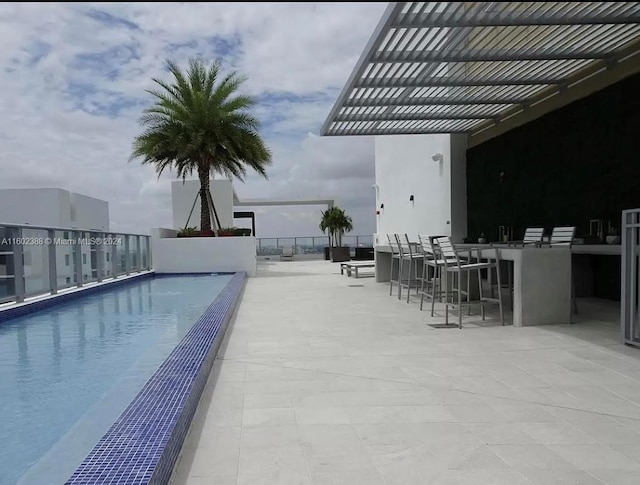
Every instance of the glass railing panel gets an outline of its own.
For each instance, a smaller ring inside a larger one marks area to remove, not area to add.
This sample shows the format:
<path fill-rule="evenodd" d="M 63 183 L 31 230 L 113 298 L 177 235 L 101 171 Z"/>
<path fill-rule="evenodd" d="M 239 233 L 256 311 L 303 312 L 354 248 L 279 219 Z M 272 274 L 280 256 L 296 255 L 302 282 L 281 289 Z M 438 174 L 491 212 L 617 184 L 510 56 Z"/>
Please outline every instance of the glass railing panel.
<path fill-rule="evenodd" d="M 327 237 L 314 237 L 313 239 L 314 249 L 315 253 L 320 254 L 324 254 L 325 248 L 329 246 L 329 238 Z"/>
<path fill-rule="evenodd" d="M 25 295 L 29 296 L 42 293 L 50 290 L 49 269 L 49 245 L 55 243 L 49 240 L 49 234 L 47 230 L 24 228 L 22 231 L 21 237 L 23 256 L 23 268 Z"/>
<path fill-rule="evenodd" d="M 259 255 L 275 255 L 279 254 L 279 250 L 277 244 L 277 238 L 260 238 L 258 241 L 258 246 L 257 250 Z"/>
<path fill-rule="evenodd" d="M 295 238 L 295 254 L 314 254 L 313 241 L 313 237 L 301 237 L 299 238 Z"/>
<path fill-rule="evenodd" d="M 279 238 L 276 240 L 278 251 L 277 255 L 278 254 L 280 254 L 282 250 L 282 247 L 287 246 L 295 247 L 295 238 Z"/>
<path fill-rule="evenodd" d="M 102 258 L 103 262 L 102 267 L 102 278 L 105 279 L 112 278 L 117 274 L 118 250 L 124 248 L 124 241 L 122 237 L 116 234 L 106 233 L 104 237 L 102 252 Z"/>
<path fill-rule="evenodd" d="M 112 234 L 107 233 L 104 237 L 105 237 L 105 241 L 103 244 L 102 258 L 103 262 L 102 267 L 102 278 L 105 279 L 112 278 L 114 275 L 113 262 L 113 257 L 114 247 L 117 243 L 117 241 Z"/>
<path fill-rule="evenodd" d="M 357 235 L 357 240 L 356 245 L 359 247 L 372 247 L 374 246 L 373 241 L 373 235 L 359 235 L 358 237 Z"/>
<path fill-rule="evenodd" d="M 148 238 L 144 236 L 140 236 L 140 244 L 141 252 L 140 256 L 141 262 L 141 269 L 145 270 L 148 269 L 149 264 L 148 253 Z"/>
<path fill-rule="evenodd" d="M 114 245 L 115 269 L 117 275 L 125 274 L 126 262 L 126 242 L 124 236 L 121 234 L 114 234 L 113 236 L 122 243 Z"/>
<path fill-rule="evenodd" d="M 84 232 L 79 232 L 81 257 L 82 279 L 83 283 L 85 283 L 97 280 L 97 245 L 96 243 L 97 233 L 82 231 Z"/>
<path fill-rule="evenodd" d="M 56 275 L 57 289 L 63 289 L 76 285 L 74 251 L 74 233 L 69 231 L 54 231 L 56 267 Z"/>
<path fill-rule="evenodd" d="M 343 246 L 354 247 L 356 244 L 356 236 L 343 235 L 342 240 L 342 244 Z"/>
<path fill-rule="evenodd" d="M 138 250 L 138 236 L 129 235 L 128 238 L 129 238 L 130 260 L 130 271 L 139 271 L 140 256 Z"/>
<path fill-rule="evenodd" d="M 14 265 L 13 260 L 13 246 L 11 242 L 12 233 L 10 228 L 0 226 L 0 303 L 15 299 Z"/>
<path fill-rule="evenodd" d="M 13 246 L 10 241 L 12 235 L 10 229 L 2 227 L 0 227 L 0 303 L 10 301 L 15 299 L 14 261 L 13 252 Z"/>
<path fill-rule="evenodd" d="M 10 302 L 63 289 L 98 280 L 100 270 L 100 279 L 109 279 L 118 274 L 125 274 L 128 268 L 130 272 L 150 269 L 151 259 L 149 237 L 73 230 L 52 230 L 35 227 L 0 225 L 0 303 Z M 16 254 L 22 253 L 21 264 L 16 268 Z M 22 276 L 21 280 L 16 281 L 16 273 Z"/>

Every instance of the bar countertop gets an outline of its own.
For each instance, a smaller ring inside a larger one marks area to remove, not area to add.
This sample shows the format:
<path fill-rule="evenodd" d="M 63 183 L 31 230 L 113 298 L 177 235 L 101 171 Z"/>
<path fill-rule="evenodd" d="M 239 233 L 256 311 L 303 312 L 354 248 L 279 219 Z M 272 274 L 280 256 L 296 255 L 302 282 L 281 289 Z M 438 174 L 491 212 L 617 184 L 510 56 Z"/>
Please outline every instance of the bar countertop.
<path fill-rule="evenodd" d="M 572 253 L 577 254 L 583 254 L 606 255 L 614 255 L 621 256 L 621 244 L 600 244 L 598 245 L 572 245 Z"/>
<path fill-rule="evenodd" d="M 574 244 L 571 249 L 573 254 L 583 254 L 602 255 L 621 256 L 621 244 L 606 244 L 590 245 Z M 506 243 L 505 244 L 497 243 L 493 246 L 489 244 L 456 244 L 456 246 L 462 249 L 467 248 L 490 248 L 494 247 L 506 249 L 518 249 L 518 247 L 513 247 L 509 248 Z M 391 248 L 387 245 L 375 246 L 375 250 L 381 252 L 391 252 Z"/>

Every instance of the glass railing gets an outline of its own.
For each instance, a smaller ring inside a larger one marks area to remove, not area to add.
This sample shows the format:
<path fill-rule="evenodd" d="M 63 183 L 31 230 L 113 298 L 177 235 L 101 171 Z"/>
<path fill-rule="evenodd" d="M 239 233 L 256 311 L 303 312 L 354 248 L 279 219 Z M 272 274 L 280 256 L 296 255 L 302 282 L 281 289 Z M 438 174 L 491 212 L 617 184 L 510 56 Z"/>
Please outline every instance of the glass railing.
<path fill-rule="evenodd" d="M 0 224 L 0 303 L 13 302 L 21 302 L 30 297 L 45 294 L 54 294 L 63 289 L 81 286 L 86 283 L 97 282 L 151 269 L 151 254 L 150 237 L 146 235 L 122 234 L 118 233 L 27 225 Z"/>
<path fill-rule="evenodd" d="M 298 255 L 312 255 L 323 256 L 325 249 L 329 243 L 328 237 L 294 237 L 272 238 L 257 238 L 256 242 L 257 246 L 257 255 L 262 256 L 281 255 L 283 247 L 290 246 L 294 248 L 294 253 Z M 351 247 L 351 253 L 355 253 L 355 247 L 373 247 L 373 235 L 345 235 L 342 239 L 342 245 Z"/>

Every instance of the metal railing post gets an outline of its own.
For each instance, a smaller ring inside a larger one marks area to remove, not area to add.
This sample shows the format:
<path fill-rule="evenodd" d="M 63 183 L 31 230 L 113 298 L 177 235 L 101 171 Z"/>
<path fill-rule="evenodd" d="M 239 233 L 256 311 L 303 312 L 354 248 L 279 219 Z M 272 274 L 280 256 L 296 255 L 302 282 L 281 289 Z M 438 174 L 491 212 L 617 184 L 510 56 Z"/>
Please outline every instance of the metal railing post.
<path fill-rule="evenodd" d="M 104 264 L 104 257 L 103 244 L 105 240 L 104 233 L 96 233 L 97 237 L 96 246 L 96 259 L 97 281 L 100 282 L 103 280 Z"/>
<path fill-rule="evenodd" d="M 115 234 L 109 234 L 114 240 L 111 246 L 111 259 L 110 263 L 111 263 L 112 276 L 114 279 L 118 277 L 118 269 L 119 265 L 117 259 L 118 253 L 117 249 L 118 245 L 118 240 Z"/>
<path fill-rule="evenodd" d="M 136 272 L 140 272 L 142 270 L 141 251 L 141 247 L 140 236 L 135 236 L 136 240 Z"/>
<path fill-rule="evenodd" d="M 73 231 L 74 237 L 74 244 L 73 246 L 75 266 L 76 286 L 80 288 L 83 284 L 82 259 L 82 247 L 80 243 L 81 238 L 83 233 L 79 231 Z"/>
<path fill-rule="evenodd" d="M 14 284 L 15 298 L 17 303 L 20 303 L 24 301 L 25 291 L 23 245 L 21 244 L 16 244 L 15 240 L 12 245 L 14 270 Z M 14 228 L 11 233 L 16 240 L 22 240 L 22 228 Z"/>
<path fill-rule="evenodd" d="M 147 247 L 147 268 L 145 269 L 149 270 L 153 267 L 152 262 L 152 249 L 151 240 L 150 236 L 145 236 Z"/>
<path fill-rule="evenodd" d="M 621 342 L 635 346 L 640 346 L 640 335 L 638 331 L 638 315 L 637 310 L 640 297 L 638 285 L 638 253 L 640 230 L 640 209 L 623 211 L 622 215 L 621 234 L 621 315 L 620 320 Z"/>
<path fill-rule="evenodd" d="M 51 294 L 57 294 L 57 256 L 56 247 L 55 230 L 47 230 L 47 236 L 49 241 L 48 250 L 49 283 L 50 291 Z"/>
<path fill-rule="evenodd" d="M 130 242 L 130 238 L 128 235 L 124 235 L 125 247 L 125 259 L 124 257 L 125 265 L 125 274 L 128 275 L 130 274 L 130 257 L 129 250 Z"/>

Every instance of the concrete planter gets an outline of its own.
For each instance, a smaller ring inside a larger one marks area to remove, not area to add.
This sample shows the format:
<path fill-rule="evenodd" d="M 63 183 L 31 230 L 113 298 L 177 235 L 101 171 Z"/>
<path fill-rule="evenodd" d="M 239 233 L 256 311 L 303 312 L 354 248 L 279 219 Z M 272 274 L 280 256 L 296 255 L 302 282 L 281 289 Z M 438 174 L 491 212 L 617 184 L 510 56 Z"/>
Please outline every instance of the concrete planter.
<path fill-rule="evenodd" d="M 350 247 L 332 247 L 331 250 L 331 258 L 332 262 L 344 262 L 350 260 Z"/>
<path fill-rule="evenodd" d="M 374 260 L 374 247 L 355 247 L 355 253 L 354 260 L 365 261 Z"/>
<path fill-rule="evenodd" d="M 256 240 L 250 236 L 196 237 L 176 238 L 177 231 L 166 229 L 153 229 L 152 234 L 152 256 L 154 270 L 158 273 L 205 273 L 228 272 L 246 272 L 248 276 L 255 276 L 257 269 Z"/>

